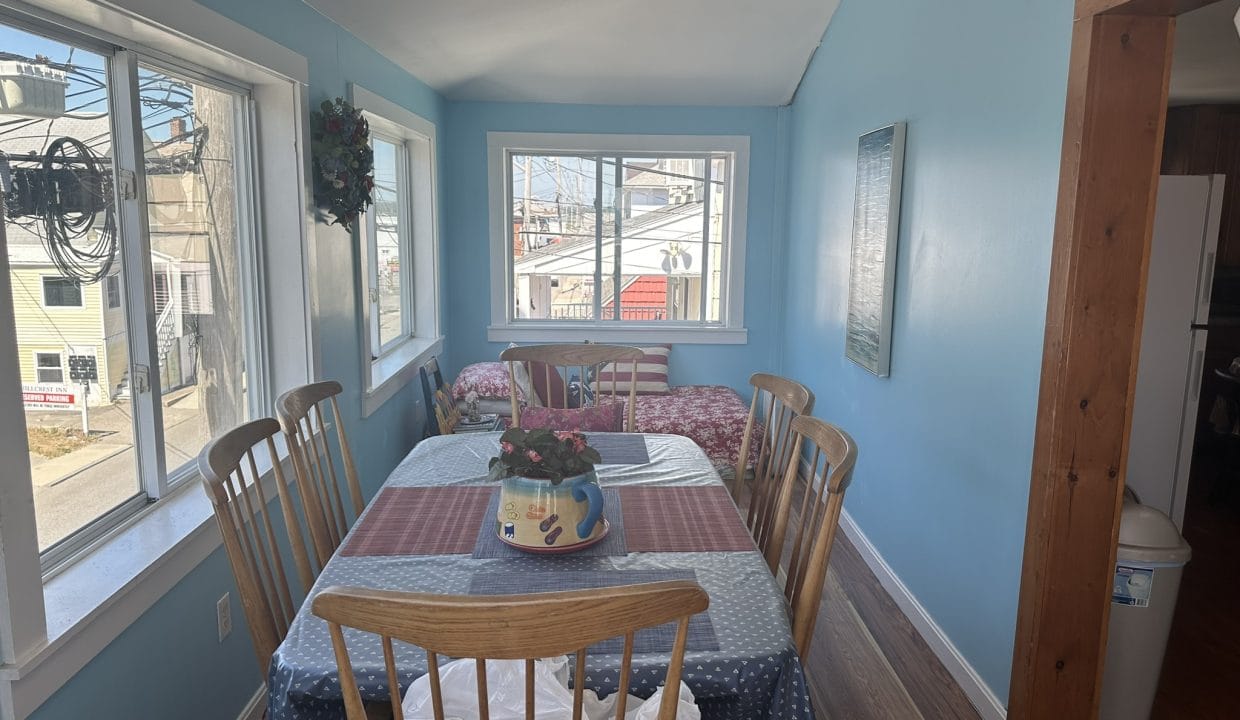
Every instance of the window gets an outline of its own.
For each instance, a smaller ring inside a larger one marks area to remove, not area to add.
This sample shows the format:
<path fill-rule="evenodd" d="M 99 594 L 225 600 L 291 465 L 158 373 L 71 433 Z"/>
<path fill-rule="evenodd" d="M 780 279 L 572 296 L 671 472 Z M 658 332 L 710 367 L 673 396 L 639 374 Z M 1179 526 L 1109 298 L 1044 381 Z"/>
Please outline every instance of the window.
<path fill-rule="evenodd" d="M 372 203 L 367 216 L 367 244 L 371 290 L 370 326 L 372 350 L 376 357 L 396 343 L 413 334 L 410 289 L 410 264 L 408 260 L 412 247 L 410 239 L 408 149 L 403 139 L 372 132 L 375 184 Z"/>
<path fill-rule="evenodd" d="M 492 340 L 561 340 L 621 338 L 639 333 L 653 341 L 744 342 L 743 317 L 744 200 L 747 194 L 748 138 L 724 137 L 612 136 L 489 133 L 492 224 Z"/>
<path fill-rule="evenodd" d="M 115 309 L 120 307 L 120 284 L 118 275 L 110 275 L 105 278 L 106 287 L 107 309 Z"/>
<path fill-rule="evenodd" d="M 78 280 L 64 277 L 44 277 L 42 281 L 43 291 L 43 302 L 46 307 L 70 307 L 79 308 L 84 306 L 81 284 Z"/>
<path fill-rule="evenodd" d="M 363 412 L 367 415 L 416 374 L 416 366 L 439 349 L 438 320 L 437 235 L 435 220 L 435 125 L 386 99 L 354 84 L 351 88 L 355 105 L 366 109 L 374 160 L 375 185 L 372 202 L 359 228 L 362 250 L 360 285 L 363 289 L 363 324 L 367 329 L 363 351 L 364 383 Z"/>
<path fill-rule="evenodd" d="M 36 382 L 42 384 L 64 384 L 64 375 L 61 352 L 35 352 Z"/>
<path fill-rule="evenodd" d="M 256 290 L 260 285 L 255 237 L 252 99 L 247 86 L 198 68 L 174 66 L 139 52 L 77 36 L 53 37 L 0 24 L 0 46 L 19 50 L 13 61 L 40 87 L 23 95 L 22 122 L 0 126 L 0 151 L 7 155 L 15 191 L 6 219 L 18 353 L 35 361 L 21 367 L 25 384 L 63 384 L 69 380 L 62 354 L 39 349 L 63 342 L 69 356 L 93 356 L 94 367 L 72 393 L 24 392 L 29 452 L 58 462 L 32 464 L 33 494 L 39 553 L 48 569 L 196 473 L 195 457 L 210 438 L 251 417 L 267 393 L 266 362 L 258 339 L 263 320 Z M 144 206 L 123 195 L 116 178 L 122 169 L 145 187 Z M 108 312 L 56 313 L 44 308 L 82 308 L 96 299 Z M 151 284 L 140 293 L 121 293 L 123 283 Z M 41 282 L 41 304 L 29 289 Z M 89 412 L 79 417 L 83 394 Z M 153 327 L 139 320 L 154 316 Z"/>

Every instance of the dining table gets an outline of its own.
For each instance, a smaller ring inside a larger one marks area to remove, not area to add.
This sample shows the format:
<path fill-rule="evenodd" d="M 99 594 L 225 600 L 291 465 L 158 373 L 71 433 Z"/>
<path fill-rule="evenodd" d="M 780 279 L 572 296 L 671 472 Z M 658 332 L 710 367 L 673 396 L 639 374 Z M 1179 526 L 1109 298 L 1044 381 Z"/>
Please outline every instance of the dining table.
<path fill-rule="evenodd" d="M 310 611 L 314 596 L 330 585 L 449 594 L 513 594 L 604 587 L 670 580 L 694 580 L 710 595 L 709 609 L 691 620 L 682 679 L 692 692 L 704 720 L 813 720 L 813 711 L 804 672 L 791 635 L 787 602 L 716 470 L 697 444 L 682 436 L 628 433 L 589 433 L 588 440 L 603 456 L 596 468 L 609 530 L 601 542 L 567 554 L 533 554 L 505 545 L 495 532 L 500 483 L 488 480 L 488 461 L 498 453 L 500 432 L 437 436 L 421 441 L 390 474 L 323 569 L 299 609 L 268 670 L 268 717 L 272 720 L 336 719 L 344 717 L 341 685 L 326 623 Z M 664 679 L 675 633 L 675 623 L 637 633 L 629 691 L 647 698 Z M 345 635 L 358 687 L 365 701 L 388 701 L 390 694 L 380 641 L 376 635 L 346 628 Z M 617 690 L 623 638 L 588 649 L 585 678 L 572 678 L 604 696 Z M 427 672 L 427 653 L 411 645 L 395 642 L 399 693 Z"/>

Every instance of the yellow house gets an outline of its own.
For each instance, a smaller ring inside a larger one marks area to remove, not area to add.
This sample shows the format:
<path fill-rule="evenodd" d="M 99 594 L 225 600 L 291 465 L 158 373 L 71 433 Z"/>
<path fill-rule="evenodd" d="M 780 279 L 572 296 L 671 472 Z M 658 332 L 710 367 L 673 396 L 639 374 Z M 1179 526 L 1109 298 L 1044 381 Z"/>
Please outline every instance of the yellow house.
<path fill-rule="evenodd" d="M 29 404 L 47 409 L 66 403 L 36 397 L 64 386 L 76 397 L 81 387 L 70 379 L 69 356 L 90 356 L 96 359 L 98 381 L 93 383 L 88 398 L 91 405 L 108 404 L 123 384 L 128 365 L 125 321 L 121 305 L 119 267 L 98 283 L 87 284 L 62 276 L 36 238 L 22 238 L 22 230 L 10 227 L 9 258 L 18 344 L 21 349 L 20 364 L 23 387 Z"/>

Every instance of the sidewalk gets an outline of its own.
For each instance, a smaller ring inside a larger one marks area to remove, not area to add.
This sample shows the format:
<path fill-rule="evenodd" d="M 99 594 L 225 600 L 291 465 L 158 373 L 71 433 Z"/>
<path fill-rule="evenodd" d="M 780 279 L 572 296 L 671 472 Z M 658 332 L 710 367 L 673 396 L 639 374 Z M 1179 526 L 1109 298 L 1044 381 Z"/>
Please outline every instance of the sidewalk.
<path fill-rule="evenodd" d="M 142 492 L 138 477 L 137 458 L 133 443 L 131 409 L 128 401 L 119 401 L 112 406 L 90 409 L 90 430 L 95 442 L 50 460 L 31 454 L 32 475 L 39 545 L 45 549 L 120 504 Z M 193 459 L 209 438 L 205 418 L 198 408 L 196 389 L 188 388 L 165 397 L 164 418 L 164 445 L 167 470 L 174 471 Z M 33 411 L 26 414 L 28 427 L 80 428 L 80 413 Z"/>

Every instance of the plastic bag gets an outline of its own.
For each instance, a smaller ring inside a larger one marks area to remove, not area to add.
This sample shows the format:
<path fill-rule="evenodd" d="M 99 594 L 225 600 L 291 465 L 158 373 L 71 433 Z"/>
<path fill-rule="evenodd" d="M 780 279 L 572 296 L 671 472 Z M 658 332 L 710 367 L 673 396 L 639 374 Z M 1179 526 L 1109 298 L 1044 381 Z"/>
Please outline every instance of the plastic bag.
<path fill-rule="evenodd" d="M 486 663 L 489 700 L 489 715 L 492 720 L 525 720 L 525 662 L 520 660 L 491 660 Z M 535 720 L 570 720 L 573 716 L 573 691 L 568 688 L 569 662 L 566 656 L 535 661 Z M 478 707 L 475 660 L 463 659 L 446 663 L 439 668 L 444 713 L 446 720 L 471 720 L 478 717 Z M 417 679 L 406 694 L 401 706 L 407 720 L 434 720 L 428 673 Z M 626 707 L 625 720 L 656 720 L 664 688 L 660 687 L 648 701 L 630 695 Z M 618 692 L 601 701 L 593 690 L 584 691 L 583 714 L 587 720 L 608 720 L 612 718 Z M 682 682 L 679 688 L 678 720 L 701 720 L 690 689 Z"/>

